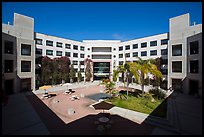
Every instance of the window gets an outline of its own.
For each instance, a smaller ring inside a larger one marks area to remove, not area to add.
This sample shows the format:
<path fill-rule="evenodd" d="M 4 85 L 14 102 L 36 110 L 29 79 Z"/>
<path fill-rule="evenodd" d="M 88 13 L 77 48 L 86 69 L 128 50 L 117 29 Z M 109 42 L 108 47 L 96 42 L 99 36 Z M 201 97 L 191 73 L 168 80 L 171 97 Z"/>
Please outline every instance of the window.
<path fill-rule="evenodd" d="M 137 49 L 138 48 L 138 44 L 133 44 L 133 49 Z"/>
<path fill-rule="evenodd" d="M 42 49 L 36 48 L 36 54 L 42 55 Z"/>
<path fill-rule="evenodd" d="M 62 56 L 62 51 L 56 51 L 56 56 Z"/>
<path fill-rule="evenodd" d="M 150 56 L 158 55 L 157 54 L 157 50 L 151 50 L 150 52 Z"/>
<path fill-rule="evenodd" d="M 80 50 L 83 51 L 84 51 L 84 47 L 82 46 L 80 46 Z"/>
<path fill-rule="evenodd" d="M 73 53 L 73 57 L 78 57 L 78 53 Z"/>
<path fill-rule="evenodd" d="M 123 65 L 123 61 L 119 61 L 119 65 Z"/>
<path fill-rule="evenodd" d="M 143 51 L 142 53 L 141 51 L 141 56 L 147 56 L 147 51 Z"/>
<path fill-rule="evenodd" d="M 168 39 L 162 39 L 161 41 L 161 45 L 165 45 L 168 44 Z"/>
<path fill-rule="evenodd" d="M 116 56 L 117 55 L 113 55 L 114 59 Z"/>
<path fill-rule="evenodd" d="M 80 68 L 80 71 L 83 72 L 84 72 L 84 68 Z"/>
<path fill-rule="evenodd" d="M 199 61 L 197 60 L 193 60 L 191 61 L 190 62 L 190 73 L 198 73 L 199 65 Z"/>
<path fill-rule="evenodd" d="M 168 59 L 161 59 L 161 64 L 166 64 L 167 66 L 168 63 Z"/>
<path fill-rule="evenodd" d="M 84 54 L 80 54 L 80 58 L 84 58 Z"/>
<path fill-rule="evenodd" d="M 130 57 L 130 53 L 125 53 L 125 57 Z"/>
<path fill-rule="evenodd" d="M 133 52 L 133 57 L 138 57 L 138 52 Z"/>
<path fill-rule="evenodd" d="M 62 49 L 62 43 L 61 42 L 57 42 L 56 45 L 56 47 L 61 47 Z"/>
<path fill-rule="evenodd" d="M 125 50 L 129 50 L 130 49 L 130 45 L 126 45 L 125 48 Z"/>
<path fill-rule="evenodd" d="M 78 50 L 78 46 L 77 45 L 73 45 L 73 49 L 76 50 Z"/>
<path fill-rule="evenodd" d="M 113 48 L 114 52 L 116 49 L 117 48 Z"/>
<path fill-rule="evenodd" d="M 181 73 L 182 71 L 182 61 L 172 61 L 172 72 L 177 72 Z"/>
<path fill-rule="evenodd" d="M 35 39 L 35 43 L 39 45 L 42 45 L 42 39 Z"/>
<path fill-rule="evenodd" d="M 78 61 L 73 61 L 73 65 L 78 65 Z"/>
<path fill-rule="evenodd" d="M 4 71 L 6 73 L 12 73 L 13 71 L 13 60 L 5 60 L 4 63 L 5 63 L 4 66 L 5 64 Z"/>
<path fill-rule="evenodd" d="M 65 52 L 65 56 L 70 57 L 70 52 Z"/>
<path fill-rule="evenodd" d="M 86 56 L 89 57 L 90 57 L 90 55 Z"/>
<path fill-rule="evenodd" d="M 65 48 L 67 49 L 71 49 L 71 44 L 65 44 Z"/>
<path fill-rule="evenodd" d="M 46 50 L 46 55 L 53 55 L 53 50 Z"/>
<path fill-rule="evenodd" d="M 141 48 L 143 48 L 147 47 L 147 42 L 143 42 L 145 43 L 141 43 Z"/>
<path fill-rule="evenodd" d="M 177 44 L 179 45 L 172 45 L 172 56 L 182 56 L 182 44 Z"/>
<path fill-rule="evenodd" d="M 167 49 L 161 49 L 161 55 L 167 55 L 168 54 Z"/>
<path fill-rule="evenodd" d="M 120 48 L 119 46 L 119 51 L 122 51 L 123 49 L 122 45 Z"/>
<path fill-rule="evenodd" d="M 90 48 L 87 49 L 90 50 Z"/>
<path fill-rule="evenodd" d="M 21 72 L 31 72 L 31 61 L 21 61 Z"/>
<path fill-rule="evenodd" d="M 150 46 L 157 46 L 157 41 L 151 41 L 150 44 Z"/>
<path fill-rule="evenodd" d="M 31 56 L 31 45 L 25 44 L 21 44 L 21 55 Z"/>
<path fill-rule="evenodd" d="M 199 52 L 199 46 L 198 41 L 192 41 L 194 42 L 190 42 L 190 55 L 194 54 L 198 54 Z"/>
<path fill-rule="evenodd" d="M 4 41 L 4 53 L 9 54 L 13 54 L 13 51 L 14 47 L 12 46 L 14 46 L 12 41 Z"/>
<path fill-rule="evenodd" d="M 84 65 L 84 61 L 80 61 L 80 65 Z"/>
<path fill-rule="evenodd" d="M 119 54 L 119 58 L 123 58 L 123 54 Z"/>
<path fill-rule="evenodd" d="M 92 59 L 111 59 L 112 56 L 110 55 L 92 55 Z"/>
<path fill-rule="evenodd" d="M 46 46 L 53 46 L 53 41 L 47 40 L 46 41 Z"/>

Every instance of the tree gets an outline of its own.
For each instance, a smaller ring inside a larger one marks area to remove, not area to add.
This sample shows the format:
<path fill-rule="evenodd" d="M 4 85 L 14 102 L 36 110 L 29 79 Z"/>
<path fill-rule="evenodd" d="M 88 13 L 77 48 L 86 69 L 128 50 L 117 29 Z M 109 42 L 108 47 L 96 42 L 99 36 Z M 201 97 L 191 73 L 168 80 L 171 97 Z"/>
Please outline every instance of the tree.
<path fill-rule="evenodd" d="M 81 65 L 79 65 L 79 71 L 77 73 L 77 78 L 78 82 L 81 82 L 82 80 L 82 76 L 81 72 L 80 68 L 81 70 Z"/>
<path fill-rule="evenodd" d="M 76 75 L 76 72 L 75 72 L 73 64 L 71 64 L 69 76 L 70 78 L 70 82 L 73 83 Z"/>
<path fill-rule="evenodd" d="M 139 59 L 135 62 L 129 62 L 128 65 L 129 63 L 131 73 L 133 74 L 137 82 L 141 85 L 142 91 L 142 95 L 144 95 L 144 91 L 145 79 L 148 75 L 149 74 L 151 74 L 158 78 L 162 78 L 163 77 L 162 73 L 158 70 L 156 65 L 155 64 L 154 65 L 155 61 L 151 59 L 146 60 L 142 60 L 140 57 L 136 57 Z"/>
<path fill-rule="evenodd" d="M 92 73 L 92 68 L 91 64 L 93 61 L 92 60 L 87 58 L 87 60 L 86 58 L 84 62 L 85 64 L 85 81 L 90 81 L 93 76 Z"/>
<path fill-rule="evenodd" d="M 125 63 L 124 65 L 119 65 L 116 70 L 113 70 L 113 81 L 116 81 L 118 77 L 119 73 L 122 73 L 122 81 L 124 84 L 124 88 L 125 86 L 125 82 L 127 82 L 127 78 L 128 79 L 130 75 L 129 71 L 130 72 L 129 68 L 129 64 Z"/>
<path fill-rule="evenodd" d="M 52 65 L 52 61 L 49 57 L 45 56 L 42 58 L 41 75 L 41 78 L 43 86 L 44 85 L 53 83 L 52 82 L 50 78 L 51 75 L 52 77 L 52 67 L 53 69 Z"/>

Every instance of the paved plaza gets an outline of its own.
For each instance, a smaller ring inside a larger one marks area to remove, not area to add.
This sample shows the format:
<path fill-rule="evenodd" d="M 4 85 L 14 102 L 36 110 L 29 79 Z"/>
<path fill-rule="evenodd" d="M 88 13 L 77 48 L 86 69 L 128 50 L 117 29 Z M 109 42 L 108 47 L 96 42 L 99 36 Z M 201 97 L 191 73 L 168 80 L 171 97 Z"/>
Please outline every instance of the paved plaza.
<path fill-rule="evenodd" d="M 134 135 L 158 135 L 162 134 L 167 135 L 188 134 L 202 134 L 202 100 L 194 97 L 182 94 L 172 94 L 169 98 L 169 110 L 167 120 L 158 119 L 154 120 L 155 119 L 146 114 L 133 111 L 116 107 L 111 108 L 108 112 L 111 113 L 111 118 L 114 122 L 109 130 L 100 133 L 96 128 L 97 127 L 94 122 L 102 115 L 102 110 L 95 110 L 91 105 L 106 97 L 106 93 L 103 93 L 104 87 L 99 85 L 99 82 L 73 84 L 68 87 L 61 85 L 56 86 L 48 90 L 49 94 L 56 95 L 50 98 L 42 98 L 44 91 L 40 90 L 32 92 L 21 93 L 9 96 L 9 101 L 7 105 L 2 107 L 2 134 L 8 135 L 19 134 L 30 134 L 45 135 L 49 134 L 54 135 L 76 134 L 81 135 L 88 135 L 107 134 L 114 135 L 118 134 L 127 135 L 125 134 Z M 70 95 L 63 92 L 68 88 L 71 88 L 75 92 Z M 74 95 L 80 98 L 76 100 L 70 99 Z"/>

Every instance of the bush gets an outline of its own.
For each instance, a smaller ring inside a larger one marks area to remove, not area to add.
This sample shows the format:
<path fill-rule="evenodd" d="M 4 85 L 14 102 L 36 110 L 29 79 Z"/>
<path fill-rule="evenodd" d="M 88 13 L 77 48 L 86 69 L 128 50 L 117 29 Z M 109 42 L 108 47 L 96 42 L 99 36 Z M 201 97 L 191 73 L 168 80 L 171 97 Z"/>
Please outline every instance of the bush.
<path fill-rule="evenodd" d="M 155 88 L 150 90 L 149 89 L 149 93 L 153 94 L 153 97 L 155 97 L 159 99 L 165 99 L 166 95 L 163 91 L 157 88 Z"/>

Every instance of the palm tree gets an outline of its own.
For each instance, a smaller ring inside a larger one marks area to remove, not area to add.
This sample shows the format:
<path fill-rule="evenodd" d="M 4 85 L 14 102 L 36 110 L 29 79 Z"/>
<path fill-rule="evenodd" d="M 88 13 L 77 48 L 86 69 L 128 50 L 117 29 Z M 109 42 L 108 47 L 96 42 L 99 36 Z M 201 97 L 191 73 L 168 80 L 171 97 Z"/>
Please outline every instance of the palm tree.
<path fill-rule="evenodd" d="M 157 67 L 154 63 L 155 61 L 153 59 L 143 60 L 139 57 L 136 57 L 139 59 L 135 62 L 129 62 L 128 65 L 129 63 L 131 73 L 132 73 L 135 78 L 137 83 L 141 84 L 142 91 L 142 95 L 144 95 L 144 91 L 145 79 L 148 75 L 148 74 L 152 74 L 153 75 L 157 78 L 159 79 L 160 77 L 162 80 L 163 76 L 162 73 L 159 71 Z"/>
<path fill-rule="evenodd" d="M 124 84 L 124 88 L 125 86 L 125 80 L 126 82 L 125 77 L 126 79 L 125 75 L 128 70 L 129 72 L 129 66 L 126 62 L 124 65 L 119 65 L 116 70 L 113 70 L 113 81 L 117 81 L 118 75 L 120 73 L 122 73 L 122 80 Z"/>

